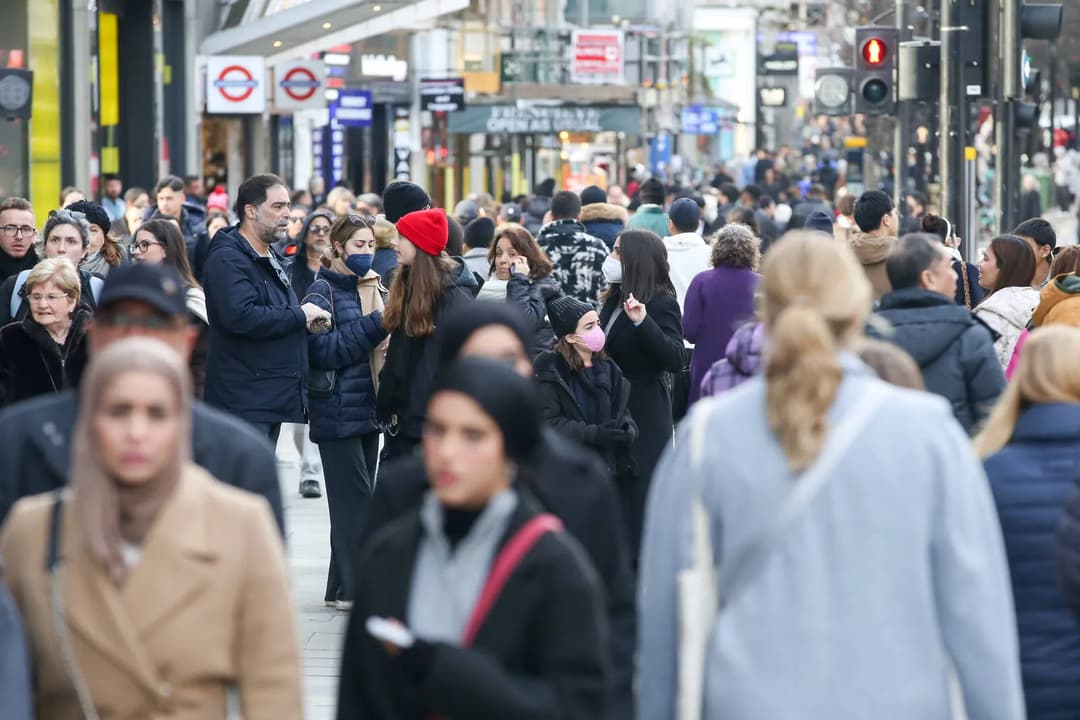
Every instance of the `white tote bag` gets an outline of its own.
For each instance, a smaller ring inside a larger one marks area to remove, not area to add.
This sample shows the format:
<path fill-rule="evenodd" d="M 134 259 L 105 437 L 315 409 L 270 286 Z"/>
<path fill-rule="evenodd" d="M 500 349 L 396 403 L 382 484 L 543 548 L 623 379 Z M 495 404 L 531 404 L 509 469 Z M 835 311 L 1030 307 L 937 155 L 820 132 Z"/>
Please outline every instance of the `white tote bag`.
<path fill-rule="evenodd" d="M 828 435 L 824 446 L 815 461 L 794 481 L 774 522 L 724 567 L 723 583 L 714 559 L 710 517 L 702 499 L 702 487 L 705 481 L 701 474 L 710 412 L 706 409 L 698 413 L 690 430 L 690 459 L 695 488 L 691 504 L 693 543 L 694 550 L 691 565 L 678 573 L 679 613 L 678 681 L 675 714 L 676 720 L 702 720 L 706 662 L 711 632 L 723 607 L 728 606 L 751 582 L 758 571 L 762 569 L 771 550 L 778 545 L 787 527 L 809 504 L 826 482 L 832 470 L 883 401 L 886 383 L 879 381 L 870 385 L 859 404 L 848 413 Z"/>

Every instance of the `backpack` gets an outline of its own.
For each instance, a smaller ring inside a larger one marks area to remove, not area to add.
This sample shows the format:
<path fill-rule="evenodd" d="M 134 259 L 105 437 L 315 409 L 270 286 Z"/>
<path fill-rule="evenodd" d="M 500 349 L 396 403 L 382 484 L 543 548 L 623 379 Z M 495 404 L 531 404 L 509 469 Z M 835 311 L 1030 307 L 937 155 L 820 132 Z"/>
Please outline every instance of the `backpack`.
<path fill-rule="evenodd" d="M 10 317 L 14 320 L 22 306 L 23 298 L 22 290 L 31 271 L 29 270 L 23 270 L 16 277 L 10 301 Z M 95 306 L 100 296 L 104 283 L 103 279 L 95 275 L 90 275 L 90 286 Z"/>

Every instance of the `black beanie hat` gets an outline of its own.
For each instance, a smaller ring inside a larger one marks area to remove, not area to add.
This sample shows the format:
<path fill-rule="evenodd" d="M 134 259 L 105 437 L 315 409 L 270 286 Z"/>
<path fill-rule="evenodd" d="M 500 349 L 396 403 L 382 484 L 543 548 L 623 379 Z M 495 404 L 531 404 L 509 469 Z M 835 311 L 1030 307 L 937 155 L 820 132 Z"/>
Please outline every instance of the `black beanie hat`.
<path fill-rule="evenodd" d="M 431 200 L 426 191 L 417 184 L 406 181 L 396 181 L 389 184 L 385 189 L 383 195 L 383 201 L 384 215 L 388 221 L 395 224 L 405 215 L 411 212 L 425 209 L 431 207 Z"/>
<path fill-rule="evenodd" d="M 594 204 L 607 203 L 607 192 L 594 184 L 583 189 L 580 194 L 580 199 L 583 206 Z"/>
<path fill-rule="evenodd" d="M 595 308 L 571 296 L 564 295 L 553 299 L 547 303 L 548 317 L 556 336 L 561 339 L 567 335 L 575 333 L 578 323 L 583 316 Z"/>
<path fill-rule="evenodd" d="M 504 362 L 487 358 L 470 357 L 458 360 L 440 374 L 432 394 L 432 398 L 443 392 L 455 392 L 463 394 L 474 400 L 497 425 L 502 433 L 506 455 L 510 460 L 521 463 L 530 460 L 539 444 L 541 408 L 534 383 L 520 376 L 514 369 Z"/>
<path fill-rule="evenodd" d="M 464 242 L 466 246 L 473 249 L 482 248 L 489 248 L 493 241 L 496 227 L 494 222 L 491 218 L 485 217 L 478 217 L 468 224 L 465 228 Z"/>
<path fill-rule="evenodd" d="M 438 363 L 441 367 L 456 361 L 462 348 L 477 330 L 490 326 L 503 326 L 509 329 L 520 339 L 527 357 L 532 357 L 532 345 L 530 332 L 525 324 L 521 311 L 509 304 L 489 302 L 470 303 L 451 311 L 442 320 L 436 332 L 436 338 L 438 350 Z"/>
<path fill-rule="evenodd" d="M 103 206 L 95 202 L 83 200 L 71 204 L 63 209 L 73 212 L 81 213 L 85 216 L 88 223 L 98 226 L 104 234 L 108 234 L 111 226 L 111 222 Z"/>

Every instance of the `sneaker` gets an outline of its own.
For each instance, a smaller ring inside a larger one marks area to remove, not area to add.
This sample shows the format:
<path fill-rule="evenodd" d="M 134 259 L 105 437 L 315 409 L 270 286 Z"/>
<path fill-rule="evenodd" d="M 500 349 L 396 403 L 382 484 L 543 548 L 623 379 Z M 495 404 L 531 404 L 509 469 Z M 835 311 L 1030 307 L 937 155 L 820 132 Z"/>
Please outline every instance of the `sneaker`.
<path fill-rule="evenodd" d="M 309 479 L 310 480 L 304 480 L 300 483 L 299 492 L 302 497 L 307 498 L 320 498 L 322 495 L 321 489 L 318 481 Z"/>

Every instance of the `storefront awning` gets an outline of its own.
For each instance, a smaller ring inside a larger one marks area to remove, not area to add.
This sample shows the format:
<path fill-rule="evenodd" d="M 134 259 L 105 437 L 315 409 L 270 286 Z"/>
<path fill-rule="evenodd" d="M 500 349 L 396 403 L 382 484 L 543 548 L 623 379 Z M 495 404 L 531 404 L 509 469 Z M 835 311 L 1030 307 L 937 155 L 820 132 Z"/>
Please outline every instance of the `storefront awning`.
<path fill-rule="evenodd" d="M 247 55 L 264 56 L 268 65 L 317 53 L 337 45 L 350 44 L 371 36 L 404 31 L 424 29 L 426 22 L 469 7 L 469 0 L 318 0 L 297 5 L 246 24 L 221 30 L 206 37 L 200 48 L 201 55 Z"/>

